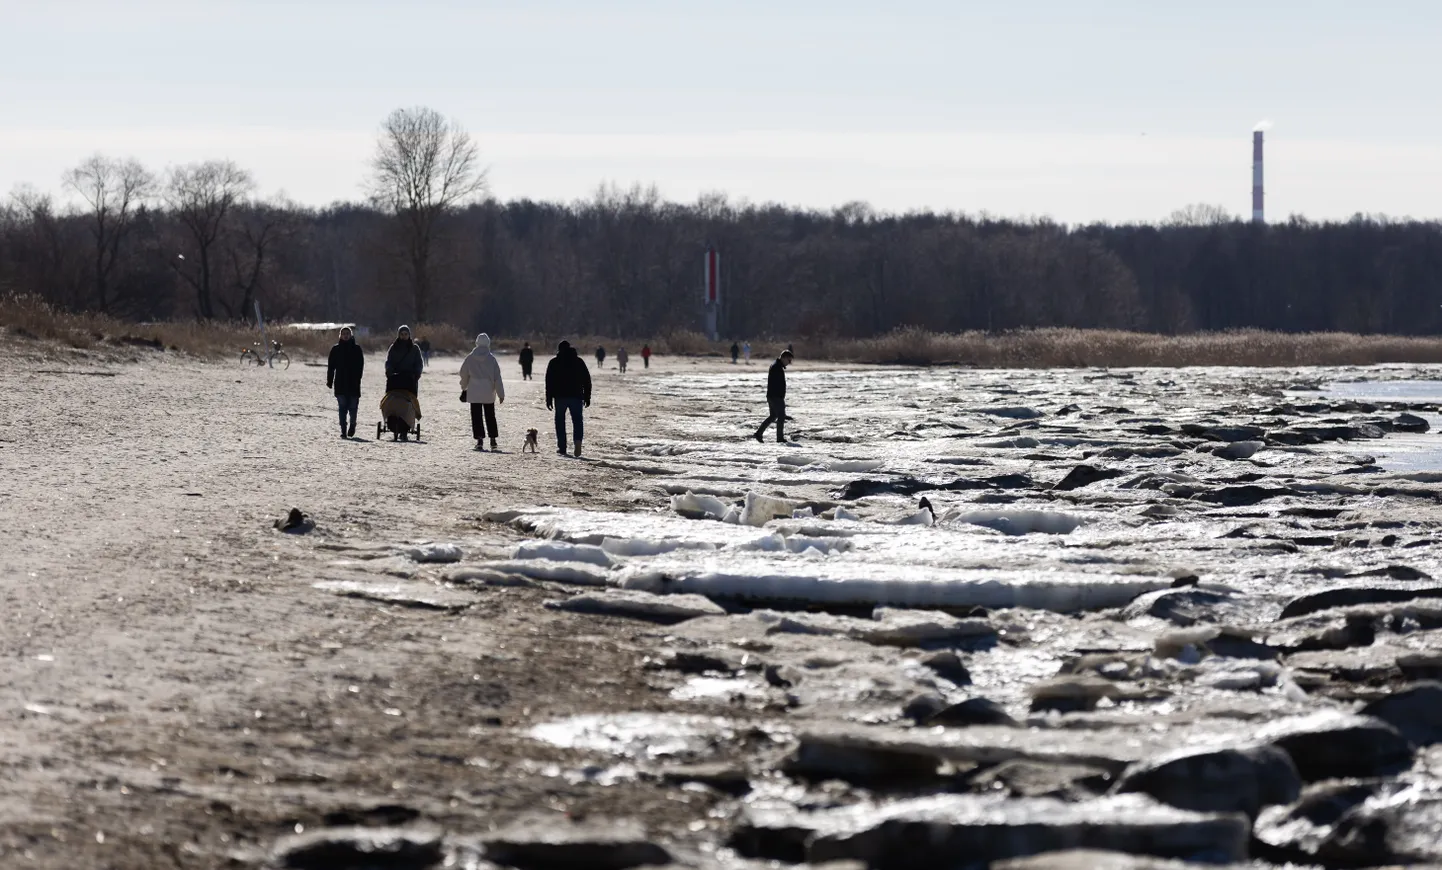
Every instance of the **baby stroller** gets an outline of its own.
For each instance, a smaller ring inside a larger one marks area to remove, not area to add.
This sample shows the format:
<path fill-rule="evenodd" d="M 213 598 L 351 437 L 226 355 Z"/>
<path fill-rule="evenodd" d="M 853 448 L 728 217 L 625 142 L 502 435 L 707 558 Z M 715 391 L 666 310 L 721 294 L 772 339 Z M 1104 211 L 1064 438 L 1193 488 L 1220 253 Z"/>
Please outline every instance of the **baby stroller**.
<path fill-rule="evenodd" d="M 417 394 L 417 379 L 400 376 L 388 376 L 387 381 L 386 392 L 380 403 L 382 420 L 377 423 L 377 441 L 386 430 L 392 433 L 393 440 L 406 441 L 412 433 L 418 441 L 421 436 L 420 420 L 421 414 Z"/>

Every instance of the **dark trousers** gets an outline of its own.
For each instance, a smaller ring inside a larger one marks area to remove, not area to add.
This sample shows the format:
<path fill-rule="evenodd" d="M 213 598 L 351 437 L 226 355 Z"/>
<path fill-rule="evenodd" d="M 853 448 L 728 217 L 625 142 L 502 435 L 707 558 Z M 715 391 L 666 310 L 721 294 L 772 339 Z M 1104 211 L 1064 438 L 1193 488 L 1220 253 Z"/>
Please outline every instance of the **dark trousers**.
<path fill-rule="evenodd" d="M 353 433 L 355 428 L 358 410 L 359 396 L 348 396 L 336 395 L 336 399 L 338 407 L 339 421 L 343 433 Z M 347 426 L 347 415 L 349 415 L 349 426 Z"/>
<path fill-rule="evenodd" d="M 487 437 L 487 430 L 491 439 L 498 438 L 498 429 L 494 403 L 471 403 L 470 406 L 473 437 L 478 441 Z"/>
<path fill-rule="evenodd" d="M 521 364 L 523 379 L 528 380 L 532 379 L 532 364 L 528 363 L 523 363 Z"/>
<path fill-rule="evenodd" d="M 577 443 L 582 442 L 584 435 L 583 408 L 583 401 L 580 397 L 554 398 L 555 420 L 555 427 L 558 449 L 564 451 L 567 447 L 565 416 L 569 412 L 574 432 L 574 438 Z"/>
<path fill-rule="evenodd" d="M 784 426 L 786 417 L 784 403 L 768 402 L 769 416 L 761 425 L 755 434 L 758 439 L 764 436 L 766 429 L 774 423 L 776 427 L 776 441 L 785 443 Z"/>

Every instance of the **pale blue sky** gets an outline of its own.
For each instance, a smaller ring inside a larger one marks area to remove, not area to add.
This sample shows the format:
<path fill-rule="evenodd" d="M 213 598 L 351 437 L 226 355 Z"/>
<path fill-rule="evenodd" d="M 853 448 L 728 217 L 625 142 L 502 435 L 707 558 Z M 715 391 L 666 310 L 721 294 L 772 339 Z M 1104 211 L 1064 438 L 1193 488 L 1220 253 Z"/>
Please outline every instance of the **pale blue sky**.
<path fill-rule="evenodd" d="M 1442 80 L 1442 2 L 1299 0 L 892 2 L 528 2 L 282 2 L 0 0 L 0 193 L 23 181 L 58 192 L 60 172 L 92 152 L 136 157 L 156 167 L 225 156 L 252 170 L 263 189 L 313 204 L 357 198 L 379 121 L 395 106 L 426 104 L 460 120 L 478 139 L 498 198 L 572 199 L 587 196 L 603 181 L 656 183 L 666 197 L 685 201 L 715 189 L 743 199 L 825 207 L 860 198 L 888 211 L 926 208 L 1054 217 L 1064 221 L 1155 220 L 1190 202 L 1214 202 L 1244 214 L 1249 208 L 1251 127 L 1268 118 L 1268 216 L 1345 217 L 1359 211 L 1442 219 L 1442 120 L 1435 91 Z"/>

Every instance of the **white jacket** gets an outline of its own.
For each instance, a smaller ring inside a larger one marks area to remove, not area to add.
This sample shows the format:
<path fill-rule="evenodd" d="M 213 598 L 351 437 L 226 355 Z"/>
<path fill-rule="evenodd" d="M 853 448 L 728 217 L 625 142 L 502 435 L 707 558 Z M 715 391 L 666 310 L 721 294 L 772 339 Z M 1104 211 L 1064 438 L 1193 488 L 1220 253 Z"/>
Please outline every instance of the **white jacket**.
<path fill-rule="evenodd" d="M 477 336 L 475 349 L 466 357 L 460 368 L 459 375 L 461 388 L 466 394 L 468 402 L 474 404 L 491 404 L 496 402 L 498 398 L 503 401 L 505 396 L 499 363 L 490 350 L 491 344 L 489 337 L 485 332 Z"/>

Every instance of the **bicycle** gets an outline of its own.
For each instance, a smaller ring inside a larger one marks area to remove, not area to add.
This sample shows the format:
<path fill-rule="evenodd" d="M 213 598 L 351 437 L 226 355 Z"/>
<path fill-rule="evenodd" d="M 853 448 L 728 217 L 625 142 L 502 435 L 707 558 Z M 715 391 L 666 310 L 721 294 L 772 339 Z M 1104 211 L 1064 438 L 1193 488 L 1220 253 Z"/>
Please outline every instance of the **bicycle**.
<path fill-rule="evenodd" d="M 288 355 L 282 350 L 282 344 L 272 339 L 270 353 L 262 354 L 260 342 L 254 342 L 250 348 L 242 348 L 240 356 L 242 366 L 253 363 L 257 366 L 278 366 L 283 369 L 288 369 L 290 362 Z"/>

